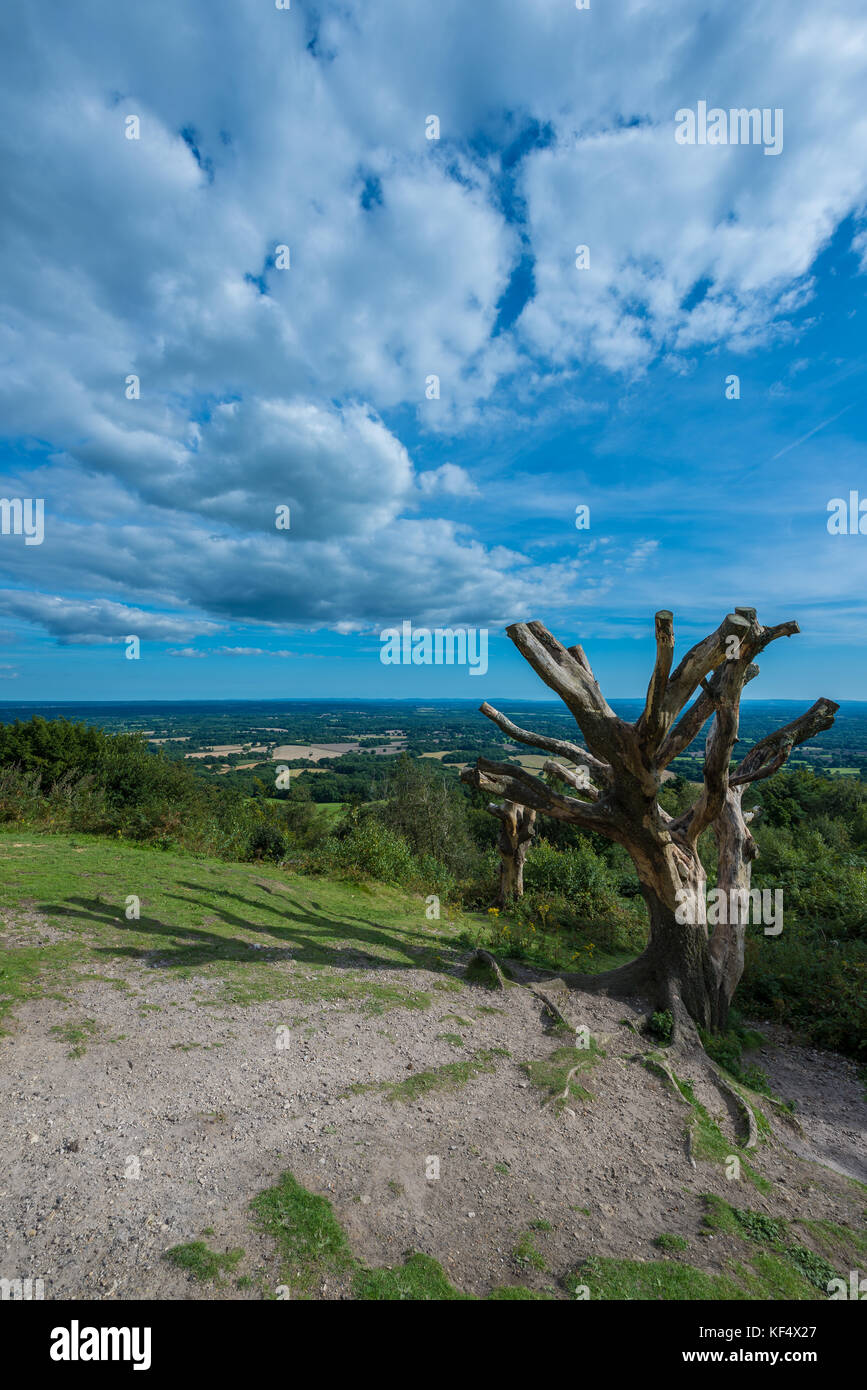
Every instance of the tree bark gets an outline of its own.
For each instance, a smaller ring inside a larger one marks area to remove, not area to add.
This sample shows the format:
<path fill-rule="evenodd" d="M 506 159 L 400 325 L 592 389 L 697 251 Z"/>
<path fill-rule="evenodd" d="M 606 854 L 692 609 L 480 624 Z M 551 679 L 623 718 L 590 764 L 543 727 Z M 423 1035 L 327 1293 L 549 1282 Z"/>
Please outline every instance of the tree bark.
<path fill-rule="evenodd" d="M 487 807 L 502 820 L 500 904 L 522 891 L 522 870 L 530 833 L 523 841 L 520 815 L 545 814 L 603 835 L 626 848 L 635 865 L 649 917 L 649 943 L 640 957 L 621 969 L 594 976 L 570 975 L 563 977 L 579 988 L 630 995 L 647 994 L 655 1004 L 712 1031 L 726 1027 L 730 1002 L 742 974 L 752 861 L 758 852 L 741 805 L 744 787 L 779 770 L 795 746 L 832 725 L 838 704 L 822 698 L 800 718 L 760 740 L 732 771 L 732 755 L 738 739 L 740 700 L 744 685 L 759 673 L 752 659 L 773 640 L 799 632 L 796 622 L 762 627 L 753 608 L 742 607 L 727 615 L 717 630 L 691 648 L 673 671 L 674 632 L 671 612 L 656 614 L 656 660 L 642 714 L 633 725 L 621 720 L 606 702 L 581 646 L 563 647 L 539 622 L 514 624 L 506 632 L 539 676 L 567 705 L 588 748 L 520 728 L 486 703 L 481 711 L 511 738 L 554 753 L 566 762 L 548 761 L 544 769 L 574 794 L 565 794 L 519 767 L 482 759 L 461 774 L 464 781 L 504 797 L 504 803 Z M 663 769 L 696 737 L 709 719 L 703 786 L 692 808 L 675 820 L 657 802 Z M 706 917 L 706 876 L 698 851 L 700 836 L 712 826 L 718 847 L 718 883 L 736 909 L 709 932 Z"/>
<path fill-rule="evenodd" d="M 501 859 L 497 903 L 498 908 L 504 908 L 512 901 L 523 896 L 523 874 L 525 861 L 535 830 L 536 813 L 510 800 L 499 805 L 492 804 L 486 809 L 500 820 L 498 847 Z"/>

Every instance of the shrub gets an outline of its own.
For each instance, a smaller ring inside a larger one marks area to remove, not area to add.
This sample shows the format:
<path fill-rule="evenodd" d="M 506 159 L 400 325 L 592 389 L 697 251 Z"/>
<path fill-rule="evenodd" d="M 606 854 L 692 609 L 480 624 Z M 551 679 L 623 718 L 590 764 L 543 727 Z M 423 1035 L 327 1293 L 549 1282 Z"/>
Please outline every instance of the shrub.
<path fill-rule="evenodd" d="M 269 859 L 278 862 L 284 858 L 286 851 L 286 837 L 278 826 L 271 822 L 263 822 L 254 828 L 248 837 L 246 858 L 253 860 Z"/>
<path fill-rule="evenodd" d="M 369 817 L 359 821 L 340 843 L 339 861 L 344 867 L 353 868 L 372 878 L 391 883 L 405 883 L 411 878 L 416 867 L 408 844 L 402 836 L 373 817 Z"/>

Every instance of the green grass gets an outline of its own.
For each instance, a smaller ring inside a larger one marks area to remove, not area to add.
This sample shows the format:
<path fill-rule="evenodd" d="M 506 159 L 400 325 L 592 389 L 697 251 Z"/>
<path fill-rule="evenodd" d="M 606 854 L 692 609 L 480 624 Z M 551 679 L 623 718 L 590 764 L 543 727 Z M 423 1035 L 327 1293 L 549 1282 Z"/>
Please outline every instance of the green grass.
<path fill-rule="evenodd" d="M 766 1193 L 771 1190 L 771 1183 L 751 1165 L 740 1146 L 726 1138 L 707 1110 L 697 1099 L 690 1083 L 676 1076 L 675 1081 L 682 1095 L 693 1109 L 688 1123 L 693 1154 L 696 1159 L 725 1165 L 731 1156 L 738 1158 L 742 1172 L 759 1191 Z"/>
<path fill-rule="evenodd" d="M 78 1023 L 70 1023 L 52 1026 L 51 1032 L 69 1045 L 68 1057 L 77 1059 L 85 1054 L 87 1043 L 91 1041 L 98 1032 L 98 1026 L 93 1019 L 85 1019 Z"/>
<path fill-rule="evenodd" d="M 439 1263 L 430 1256 L 417 1252 L 409 1255 L 401 1267 L 358 1270 L 353 1281 L 353 1293 L 356 1300 L 365 1301 L 469 1301 L 471 1296 L 461 1292 L 451 1284 Z"/>
<path fill-rule="evenodd" d="M 738 1235 L 747 1240 L 767 1245 L 775 1251 L 783 1250 L 788 1232 L 787 1224 L 784 1220 L 771 1217 L 762 1212 L 734 1207 L 721 1198 L 708 1194 L 705 1199 L 706 1205 L 705 1226 L 709 1229 Z"/>
<path fill-rule="evenodd" d="M 604 1054 L 591 1038 L 590 1048 L 582 1049 L 566 1046 L 555 1049 L 547 1058 L 533 1060 L 523 1064 L 523 1068 L 533 1084 L 542 1091 L 546 1101 L 555 1101 L 558 1109 L 566 1103 L 563 1094 L 566 1088 L 568 1074 L 576 1065 L 583 1071 L 591 1069 Z M 573 1077 L 569 1084 L 570 1094 L 584 1101 L 591 1101 L 594 1097 Z"/>
<path fill-rule="evenodd" d="M 726 1301 L 744 1298 L 744 1290 L 730 1276 L 708 1274 L 680 1261 L 645 1261 L 592 1257 L 565 1280 L 565 1288 L 574 1295 L 581 1286 L 588 1288 L 590 1300 L 620 1301 L 627 1300 L 687 1301 L 694 1300 Z"/>
<path fill-rule="evenodd" d="M 737 1275 L 748 1289 L 750 1297 L 785 1299 L 811 1299 L 820 1294 L 826 1297 L 828 1281 L 848 1272 L 860 1255 L 867 1253 L 867 1235 L 833 1223 L 798 1218 L 788 1221 L 753 1210 L 735 1207 L 713 1194 L 705 1194 L 705 1226 L 708 1231 L 737 1236 L 751 1249 L 749 1255 L 751 1269 L 739 1264 L 736 1268 Z M 798 1226 L 821 1247 L 818 1252 L 794 1239 Z"/>
<path fill-rule="evenodd" d="M 268 866 L 229 863 L 98 836 L 44 835 L 19 829 L 0 832 L 0 909 L 16 938 L 54 936 L 38 945 L 4 945 L 0 962 L 0 1020 L 27 999 L 63 992 L 86 977 L 107 979 L 106 968 L 149 967 L 157 978 L 202 981 L 201 1003 L 249 1005 L 274 999 L 293 999 L 303 1003 L 344 1000 L 375 1014 L 397 1007 L 428 1009 L 434 999 L 427 984 L 420 989 L 412 977 L 421 969 L 445 974 L 436 984 L 451 992 L 462 992 L 464 985 L 448 973 L 460 958 L 447 938 L 437 937 L 435 956 L 431 950 L 430 928 L 416 897 L 378 883 L 366 894 L 352 883 L 300 876 Z M 362 977 L 360 972 L 392 967 L 404 972 L 406 984 Z M 140 920 L 126 920 L 125 901 L 131 893 L 141 898 Z"/>
<path fill-rule="evenodd" d="M 345 1233 L 334 1215 L 330 1202 L 325 1198 L 309 1192 L 287 1170 L 277 1185 L 260 1193 L 251 1204 L 256 1229 L 272 1237 L 277 1246 L 281 1264 L 281 1281 L 302 1294 L 308 1293 L 314 1282 L 326 1275 L 337 1275 L 353 1269 L 355 1263 Z"/>
<path fill-rule="evenodd" d="M 688 1241 L 683 1237 L 679 1235 L 670 1233 L 662 1233 L 654 1239 L 653 1244 L 658 1248 L 664 1252 L 681 1252 L 686 1251 L 689 1247 Z"/>
<path fill-rule="evenodd" d="M 401 1081 L 381 1083 L 381 1088 L 387 1100 L 394 1102 L 410 1102 L 432 1091 L 445 1091 L 458 1089 L 479 1075 L 495 1071 L 496 1058 L 509 1056 L 508 1050 L 500 1048 L 478 1049 L 465 1060 L 413 1073 Z"/>
<path fill-rule="evenodd" d="M 195 1279 L 201 1282 L 220 1280 L 222 1274 L 230 1272 L 236 1267 L 244 1253 L 243 1249 L 237 1248 L 221 1253 L 212 1251 L 203 1240 L 176 1246 L 165 1252 L 163 1258 L 177 1267 L 187 1272 Z"/>
<path fill-rule="evenodd" d="M 726 1257 L 723 1269 L 717 1273 L 704 1272 L 681 1259 L 640 1260 L 591 1257 L 567 1276 L 562 1285 L 575 1297 L 593 1300 L 707 1301 L 764 1300 L 797 1301 L 827 1299 L 827 1284 L 834 1277 L 846 1276 L 858 1252 L 867 1249 L 867 1235 L 831 1223 L 797 1219 L 786 1221 L 752 1209 L 735 1207 L 713 1194 L 705 1194 L 705 1234 L 736 1238 L 740 1253 Z M 684 1238 L 664 1233 L 653 1241 L 661 1250 L 683 1252 L 688 1248 Z M 826 1255 L 793 1240 L 795 1227 L 801 1227 L 818 1243 L 825 1243 Z"/>
<path fill-rule="evenodd" d="M 524 1233 L 512 1250 L 512 1257 L 519 1266 L 531 1268 L 541 1272 L 545 1270 L 546 1266 L 544 1257 L 534 1244 L 532 1237 L 529 1233 Z"/>
<path fill-rule="evenodd" d="M 277 1185 L 260 1193 L 251 1204 L 254 1227 L 272 1238 L 278 1251 L 280 1284 L 286 1284 L 296 1297 L 308 1297 L 315 1284 L 331 1275 L 345 1281 L 355 1301 L 472 1301 L 475 1297 L 456 1289 L 435 1257 L 416 1251 L 408 1251 L 401 1265 L 370 1268 L 354 1256 L 329 1200 L 305 1189 L 288 1170 L 282 1175 Z M 527 1300 L 547 1297 L 519 1286 L 494 1288 L 488 1297 L 492 1300 Z M 200 1244 L 175 1249 L 184 1251 L 208 1249 Z"/>

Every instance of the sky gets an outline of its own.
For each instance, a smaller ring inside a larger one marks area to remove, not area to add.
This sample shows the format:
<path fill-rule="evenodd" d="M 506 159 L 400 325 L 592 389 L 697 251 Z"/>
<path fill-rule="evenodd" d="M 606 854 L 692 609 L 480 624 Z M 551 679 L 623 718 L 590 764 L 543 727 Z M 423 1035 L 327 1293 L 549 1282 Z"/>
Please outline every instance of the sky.
<path fill-rule="evenodd" d="M 756 698 L 867 699 L 867 534 L 829 534 L 829 503 L 867 495 L 867 106 L 867 11 L 853 0 L 808 7 L 770 0 L 734 10 L 726 3 L 540 0 L 274 4 L 273 0 L 149 0 L 148 5 L 47 0 L 0 15 L 0 497 L 11 503 L 0 536 L 0 692 L 4 700 L 545 696 L 547 692 L 502 632 L 508 623 L 539 619 L 567 644 L 582 643 L 609 698 L 643 695 L 654 657 L 653 613 L 672 609 L 679 653 L 716 627 L 735 605 L 754 606 L 766 624 L 796 618 L 802 633 L 765 651 Z M 488 631 L 488 666 L 382 664 L 382 631 L 404 625 Z M 683 117 L 700 108 L 768 112 L 776 141 L 682 143 Z M 45 518 L 30 541 L 15 521 L 15 501 Z"/>

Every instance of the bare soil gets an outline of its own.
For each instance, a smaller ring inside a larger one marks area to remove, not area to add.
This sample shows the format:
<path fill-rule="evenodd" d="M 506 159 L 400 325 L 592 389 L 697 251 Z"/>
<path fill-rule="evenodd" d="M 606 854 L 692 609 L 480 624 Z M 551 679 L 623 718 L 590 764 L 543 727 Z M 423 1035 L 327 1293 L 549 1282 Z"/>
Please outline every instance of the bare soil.
<path fill-rule="evenodd" d="M 262 1286 L 280 1281 L 273 1245 L 250 1227 L 249 1202 L 288 1168 L 308 1188 L 329 1197 L 357 1255 L 371 1265 L 398 1264 L 412 1248 L 435 1255 L 460 1289 L 483 1296 L 495 1285 L 521 1283 L 562 1294 L 558 1281 L 590 1254 L 657 1259 L 653 1238 L 665 1231 L 690 1239 L 689 1262 L 711 1271 L 720 1269 L 731 1237 L 700 1235 L 705 1191 L 774 1215 L 818 1217 L 855 1224 L 865 1198 L 844 1175 L 866 1179 L 867 1105 L 854 1066 L 844 1059 L 798 1046 L 782 1029 L 765 1028 L 771 1042 L 758 1058 L 782 1095 L 799 1103 L 804 1134 L 780 1125 L 754 1161 L 774 1185 L 767 1197 L 746 1182 L 728 1182 L 719 1164 L 691 1161 L 684 1136 L 684 1104 L 634 1059 L 637 1037 L 622 1021 L 638 1014 L 620 1001 L 573 994 L 571 1008 L 606 1053 L 581 1080 L 595 1097 L 587 1103 L 571 1098 L 560 1114 L 542 1101 L 520 1064 L 562 1047 L 536 995 L 516 985 L 498 993 L 417 971 L 413 983 L 435 995 L 434 1008 L 369 1013 L 346 1004 L 273 1002 L 238 1008 L 217 1001 L 207 980 L 170 977 L 150 966 L 110 964 L 104 972 L 130 986 L 87 983 L 65 998 L 31 1000 L 19 1009 L 12 1033 L 0 1040 L 0 1276 L 44 1279 L 46 1298 L 166 1299 L 262 1297 Z M 353 1083 L 395 1082 L 495 1047 L 508 1050 L 484 1073 L 452 1091 L 430 1091 L 409 1102 L 390 1100 L 378 1088 L 349 1093 Z M 161 1258 L 167 1248 L 201 1238 L 217 1251 L 242 1246 L 246 1254 L 232 1279 L 219 1286 L 197 1283 Z M 512 1255 L 518 1239 L 538 1221 L 551 1226 L 532 1233 L 547 1268 L 527 1270 Z M 718 1095 L 697 1081 L 700 1097 L 735 1141 L 733 1123 Z M 70 1056 L 70 1038 L 53 1031 L 92 1020 L 81 1057 Z M 405 971 L 375 971 L 377 984 L 405 982 Z M 345 1289 L 324 1283 L 317 1297 L 344 1297 Z M 233 1278 L 246 1273 L 261 1283 L 239 1290 Z M 438 1181 L 426 1177 L 431 1156 L 440 1158 Z M 462 1036 L 462 1049 L 438 1034 Z"/>

